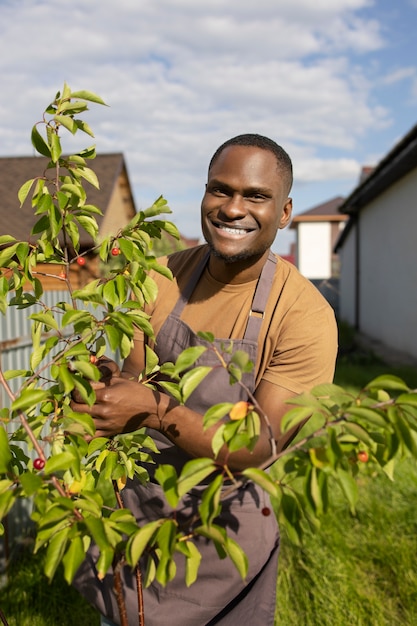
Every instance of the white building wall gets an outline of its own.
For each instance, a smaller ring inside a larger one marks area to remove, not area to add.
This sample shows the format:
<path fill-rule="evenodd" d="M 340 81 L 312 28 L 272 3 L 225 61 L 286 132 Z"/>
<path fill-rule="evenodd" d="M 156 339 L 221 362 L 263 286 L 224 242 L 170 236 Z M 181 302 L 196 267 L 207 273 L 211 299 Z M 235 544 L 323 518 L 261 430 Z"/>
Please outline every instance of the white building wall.
<path fill-rule="evenodd" d="M 331 277 L 331 238 L 330 223 L 326 222 L 303 222 L 298 225 L 298 239 L 297 243 L 298 255 L 298 269 L 304 276 L 310 279 L 326 279 Z"/>
<path fill-rule="evenodd" d="M 359 302 L 359 325 L 362 332 L 408 354 L 417 357 L 417 168 L 392 186 L 361 211 L 359 236 L 360 240 L 360 279 Z"/>

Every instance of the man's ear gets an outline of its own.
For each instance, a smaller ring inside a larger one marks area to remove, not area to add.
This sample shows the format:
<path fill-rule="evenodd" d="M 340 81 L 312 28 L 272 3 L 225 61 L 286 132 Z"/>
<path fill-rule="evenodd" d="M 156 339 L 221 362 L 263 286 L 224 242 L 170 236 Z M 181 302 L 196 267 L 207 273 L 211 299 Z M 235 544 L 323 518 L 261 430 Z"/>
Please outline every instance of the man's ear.
<path fill-rule="evenodd" d="M 292 215 L 292 198 L 288 198 L 285 203 L 283 208 L 282 213 L 279 224 L 279 228 L 282 229 L 286 227 L 289 223 L 291 219 Z"/>

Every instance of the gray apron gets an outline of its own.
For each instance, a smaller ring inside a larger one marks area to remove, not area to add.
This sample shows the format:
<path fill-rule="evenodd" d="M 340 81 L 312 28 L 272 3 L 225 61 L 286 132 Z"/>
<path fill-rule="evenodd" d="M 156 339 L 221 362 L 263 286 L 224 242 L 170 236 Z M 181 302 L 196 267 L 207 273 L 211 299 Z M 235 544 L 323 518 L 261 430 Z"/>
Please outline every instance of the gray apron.
<path fill-rule="evenodd" d="M 265 509 L 272 511 L 268 496 L 253 483 L 249 483 L 222 502 L 222 514 L 216 523 L 224 526 L 231 537 L 236 540 L 248 556 L 249 566 L 247 578 L 243 581 L 230 559 L 220 560 L 213 544 L 202 537 L 195 537 L 196 545 L 202 555 L 197 581 L 189 587 L 185 586 L 185 560 L 180 554 L 176 560 L 177 570 L 176 577 L 165 588 L 155 581 L 143 591 L 146 626 L 261 626 L 273 626 L 275 613 L 279 533 L 274 513 L 265 516 Z M 172 361 L 187 347 L 208 344 L 200 338 L 181 320 L 180 316 L 204 270 L 208 259 L 208 254 L 196 268 L 188 284 L 158 334 L 155 349 L 161 362 Z M 100 582 L 94 575 L 98 554 L 95 546 L 78 572 L 74 585 L 100 612 L 120 624 L 110 573 Z M 173 510 L 164 501 L 161 487 L 152 478 L 154 466 L 148 465 L 152 481 L 145 486 L 136 481 L 129 481 L 122 493 L 125 506 L 133 511 L 140 525 L 161 517 L 169 517 Z M 242 350 L 248 353 L 252 362 L 256 363 L 259 331 L 275 270 L 276 258 L 270 254 L 258 281 L 244 338 L 233 340 L 233 351 Z M 216 367 L 188 399 L 187 406 L 202 414 L 215 403 L 247 400 L 247 395 L 240 385 L 230 385 L 228 373 L 222 368 Z M 161 453 L 154 457 L 159 464 L 173 464 L 178 470 L 191 458 L 160 433 L 151 429 L 149 433 L 155 440 Z M 123 571 L 125 595 L 130 626 L 138 626 L 136 580 L 127 566 Z M 184 523 L 197 512 L 202 487 L 198 487 L 184 497 L 177 509 L 176 518 Z M 218 365 L 218 358 L 208 349 L 198 360 L 197 365 Z M 255 392 L 255 372 L 243 374 L 243 381 L 251 392 Z M 219 348 L 230 339 L 216 339 L 215 343 Z"/>

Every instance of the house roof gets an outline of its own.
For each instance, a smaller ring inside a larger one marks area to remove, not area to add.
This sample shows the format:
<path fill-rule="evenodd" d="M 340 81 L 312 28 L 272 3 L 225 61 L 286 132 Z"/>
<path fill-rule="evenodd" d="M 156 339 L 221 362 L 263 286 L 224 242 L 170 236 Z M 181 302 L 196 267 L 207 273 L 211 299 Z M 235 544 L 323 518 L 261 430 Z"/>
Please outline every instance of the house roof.
<path fill-rule="evenodd" d="M 362 208 L 368 204 L 387 189 L 411 171 L 417 167 L 417 123 L 392 149 L 360 183 L 345 200 L 338 210 L 351 216 L 335 247 L 335 253 L 341 247 L 352 227 L 355 222 L 356 216 Z"/>
<path fill-rule="evenodd" d="M 35 177 L 42 175 L 48 162 L 45 157 L 0 157 L 0 221 L 1 227 L 0 234 L 9 234 L 20 240 L 28 240 L 32 228 L 39 217 L 34 215 L 29 197 L 21 208 L 18 198 L 18 191 L 22 184 Z M 87 162 L 88 166 L 96 173 L 100 186 L 99 190 L 85 181 L 84 187 L 87 194 L 87 202 L 96 206 L 105 213 L 109 205 L 112 194 L 120 175 L 126 168 L 123 154 L 118 153 L 100 154 L 93 160 Z M 81 247 L 91 245 L 91 239 L 81 228 L 80 235 L 80 241 Z M 100 227 L 103 217 L 98 215 L 95 216 Z M 130 199 L 134 207 L 133 197 L 129 188 Z"/>
<path fill-rule="evenodd" d="M 298 223 L 305 222 L 327 222 L 332 221 L 339 222 L 347 220 L 347 216 L 339 212 L 339 208 L 345 199 L 341 196 L 337 196 L 306 211 L 293 217 L 290 228 L 296 228 Z"/>

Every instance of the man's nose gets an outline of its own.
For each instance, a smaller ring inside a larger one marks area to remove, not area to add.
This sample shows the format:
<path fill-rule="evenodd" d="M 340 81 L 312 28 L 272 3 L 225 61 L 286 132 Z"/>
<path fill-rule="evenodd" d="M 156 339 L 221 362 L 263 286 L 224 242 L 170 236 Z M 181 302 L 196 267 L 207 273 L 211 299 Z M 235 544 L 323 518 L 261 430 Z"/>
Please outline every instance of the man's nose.
<path fill-rule="evenodd" d="M 221 212 L 229 219 L 236 219 L 242 217 L 246 214 L 246 210 L 244 198 L 239 194 L 235 194 L 231 195 L 223 205 L 222 203 Z"/>

